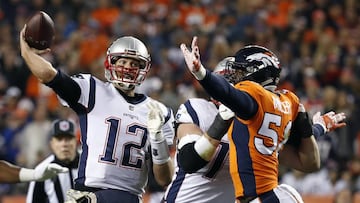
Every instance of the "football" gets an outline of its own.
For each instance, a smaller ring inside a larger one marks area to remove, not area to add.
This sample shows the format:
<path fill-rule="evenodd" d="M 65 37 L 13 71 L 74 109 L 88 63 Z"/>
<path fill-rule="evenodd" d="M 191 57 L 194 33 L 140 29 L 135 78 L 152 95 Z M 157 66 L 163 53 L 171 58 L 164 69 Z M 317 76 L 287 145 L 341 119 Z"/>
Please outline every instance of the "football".
<path fill-rule="evenodd" d="M 25 34 L 25 40 L 28 44 L 31 47 L 40 50 L 42 50 L 50 47 L 52 42 L 53 41 L 55 32 L 54 23 L 50 16 L 46 13 L 42 11 L 39 11 L 33 15 L 29 20 L 26 25 Z"/>

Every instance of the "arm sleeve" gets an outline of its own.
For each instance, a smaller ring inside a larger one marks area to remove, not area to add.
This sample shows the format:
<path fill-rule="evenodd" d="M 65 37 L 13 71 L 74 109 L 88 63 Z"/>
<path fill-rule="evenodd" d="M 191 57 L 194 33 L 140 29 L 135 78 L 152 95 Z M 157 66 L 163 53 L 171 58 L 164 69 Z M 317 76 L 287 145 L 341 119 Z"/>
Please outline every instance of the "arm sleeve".
<path fill-rule="evenodd" d="M 258 105 L 254 98 L 252 98 L 248 93 L 239 90 L 235 88 L 222 77 L 211 73 L 208 69 L 206 75 L 203 80 L 199 81 L 204 89 L 205 89 L 210 96 L 224 104 L 232 110 L 239 117 L 246 120 L 250 118 L 255 115 L 258 109 Z"/>
<path fill-rule="evenodd" d="M 195 150 L 194 146 L 195 144 L 195 142 L 191 142 L 191 143 L 186 144 L 179 149 L 178 159 L 180 168 L 181 168 L 187 173 L 193 173 L 204 167 L 208 162 L 202 158 L 200 156 Z"/>
<path fill-rule="evenodd" d="M 81 95 L 81 89 L 78 83 L 77 83 L 69 76 L 59 70 L 57 74 L 53 80 L 45 84 L 54 90 L 58 96 L 68 103 L 71 106 L 77 104 L 78 101 Z"/>

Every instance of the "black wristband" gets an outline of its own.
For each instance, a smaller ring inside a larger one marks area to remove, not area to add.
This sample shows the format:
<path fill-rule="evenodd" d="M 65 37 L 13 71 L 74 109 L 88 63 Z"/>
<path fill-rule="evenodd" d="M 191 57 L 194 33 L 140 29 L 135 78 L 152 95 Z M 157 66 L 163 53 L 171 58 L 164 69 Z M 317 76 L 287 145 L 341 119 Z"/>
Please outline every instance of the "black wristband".
<path fill-rule="evenodd" d="M 307 138 L 313 135 L 313 129 L 307 112 L 299 112 L 293 124 L 291 131 L 292 134 L 297 134 L 301 136 L 303 138 Z"/>
<path fill-rule="evenodd" d="M 232 121 L 232 119 L 224 121 L 219 114 L 217 114 L 214 121 L 213 122 L 209 128 L 207 132 L 208 135 L 212 138 L 220 141 L 221 139 L 228 130 L 229 127 Z"/>

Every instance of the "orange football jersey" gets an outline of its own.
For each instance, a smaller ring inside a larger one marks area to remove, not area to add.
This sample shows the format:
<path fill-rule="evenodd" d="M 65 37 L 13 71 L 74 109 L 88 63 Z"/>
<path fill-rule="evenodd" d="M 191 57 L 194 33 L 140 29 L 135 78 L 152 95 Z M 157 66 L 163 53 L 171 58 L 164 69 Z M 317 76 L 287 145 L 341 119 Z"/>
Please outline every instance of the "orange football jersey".
<path fill-rule="evenodd" d="M 291 124 L 295 119 L 298 113 L 299 101 L 298 97 L 290 91 L 284 90 L 273 92 L 267 90 L 257 83 L 249 81 L 245 81 L 238 83 L 234 88 L 246 92 L 254 98 L 258 104 L 258 112 L 249 120 L 243 120 L 236 117 L 229 129 L 228 134 L 230 142 L 230 171 L 235 189 L 236 197 L 255 197 L 274 188 L 278 185 L 278 154 L 284 144 L 287 140 L 290 133 Z"/>

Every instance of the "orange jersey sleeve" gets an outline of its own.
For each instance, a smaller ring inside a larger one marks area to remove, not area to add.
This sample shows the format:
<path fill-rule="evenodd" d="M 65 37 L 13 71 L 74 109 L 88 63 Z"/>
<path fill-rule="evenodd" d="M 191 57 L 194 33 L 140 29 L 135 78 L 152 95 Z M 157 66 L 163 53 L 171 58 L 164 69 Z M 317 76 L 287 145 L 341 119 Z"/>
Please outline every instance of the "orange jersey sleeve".
<path fill-rule="evenodd" d="M 246 92 L 254 98 L 258 104 L 258 112 L 249 120 L 243 120 L 237 117 L 229 128 L 228 134 L 230 142 L 230 171 L 235 189 L 236 197 L 254 197 L 271 190 L 278 185 L 278 153 L 288 138 L 292 122 L 295 118 L 298 112 L 299 100 L 296 95 L 288 91 L 284 90 L 274 93 L 267 90 L 258 84 L 250 81 L 242 81 L 234 87 L 237 89 Z"/>

